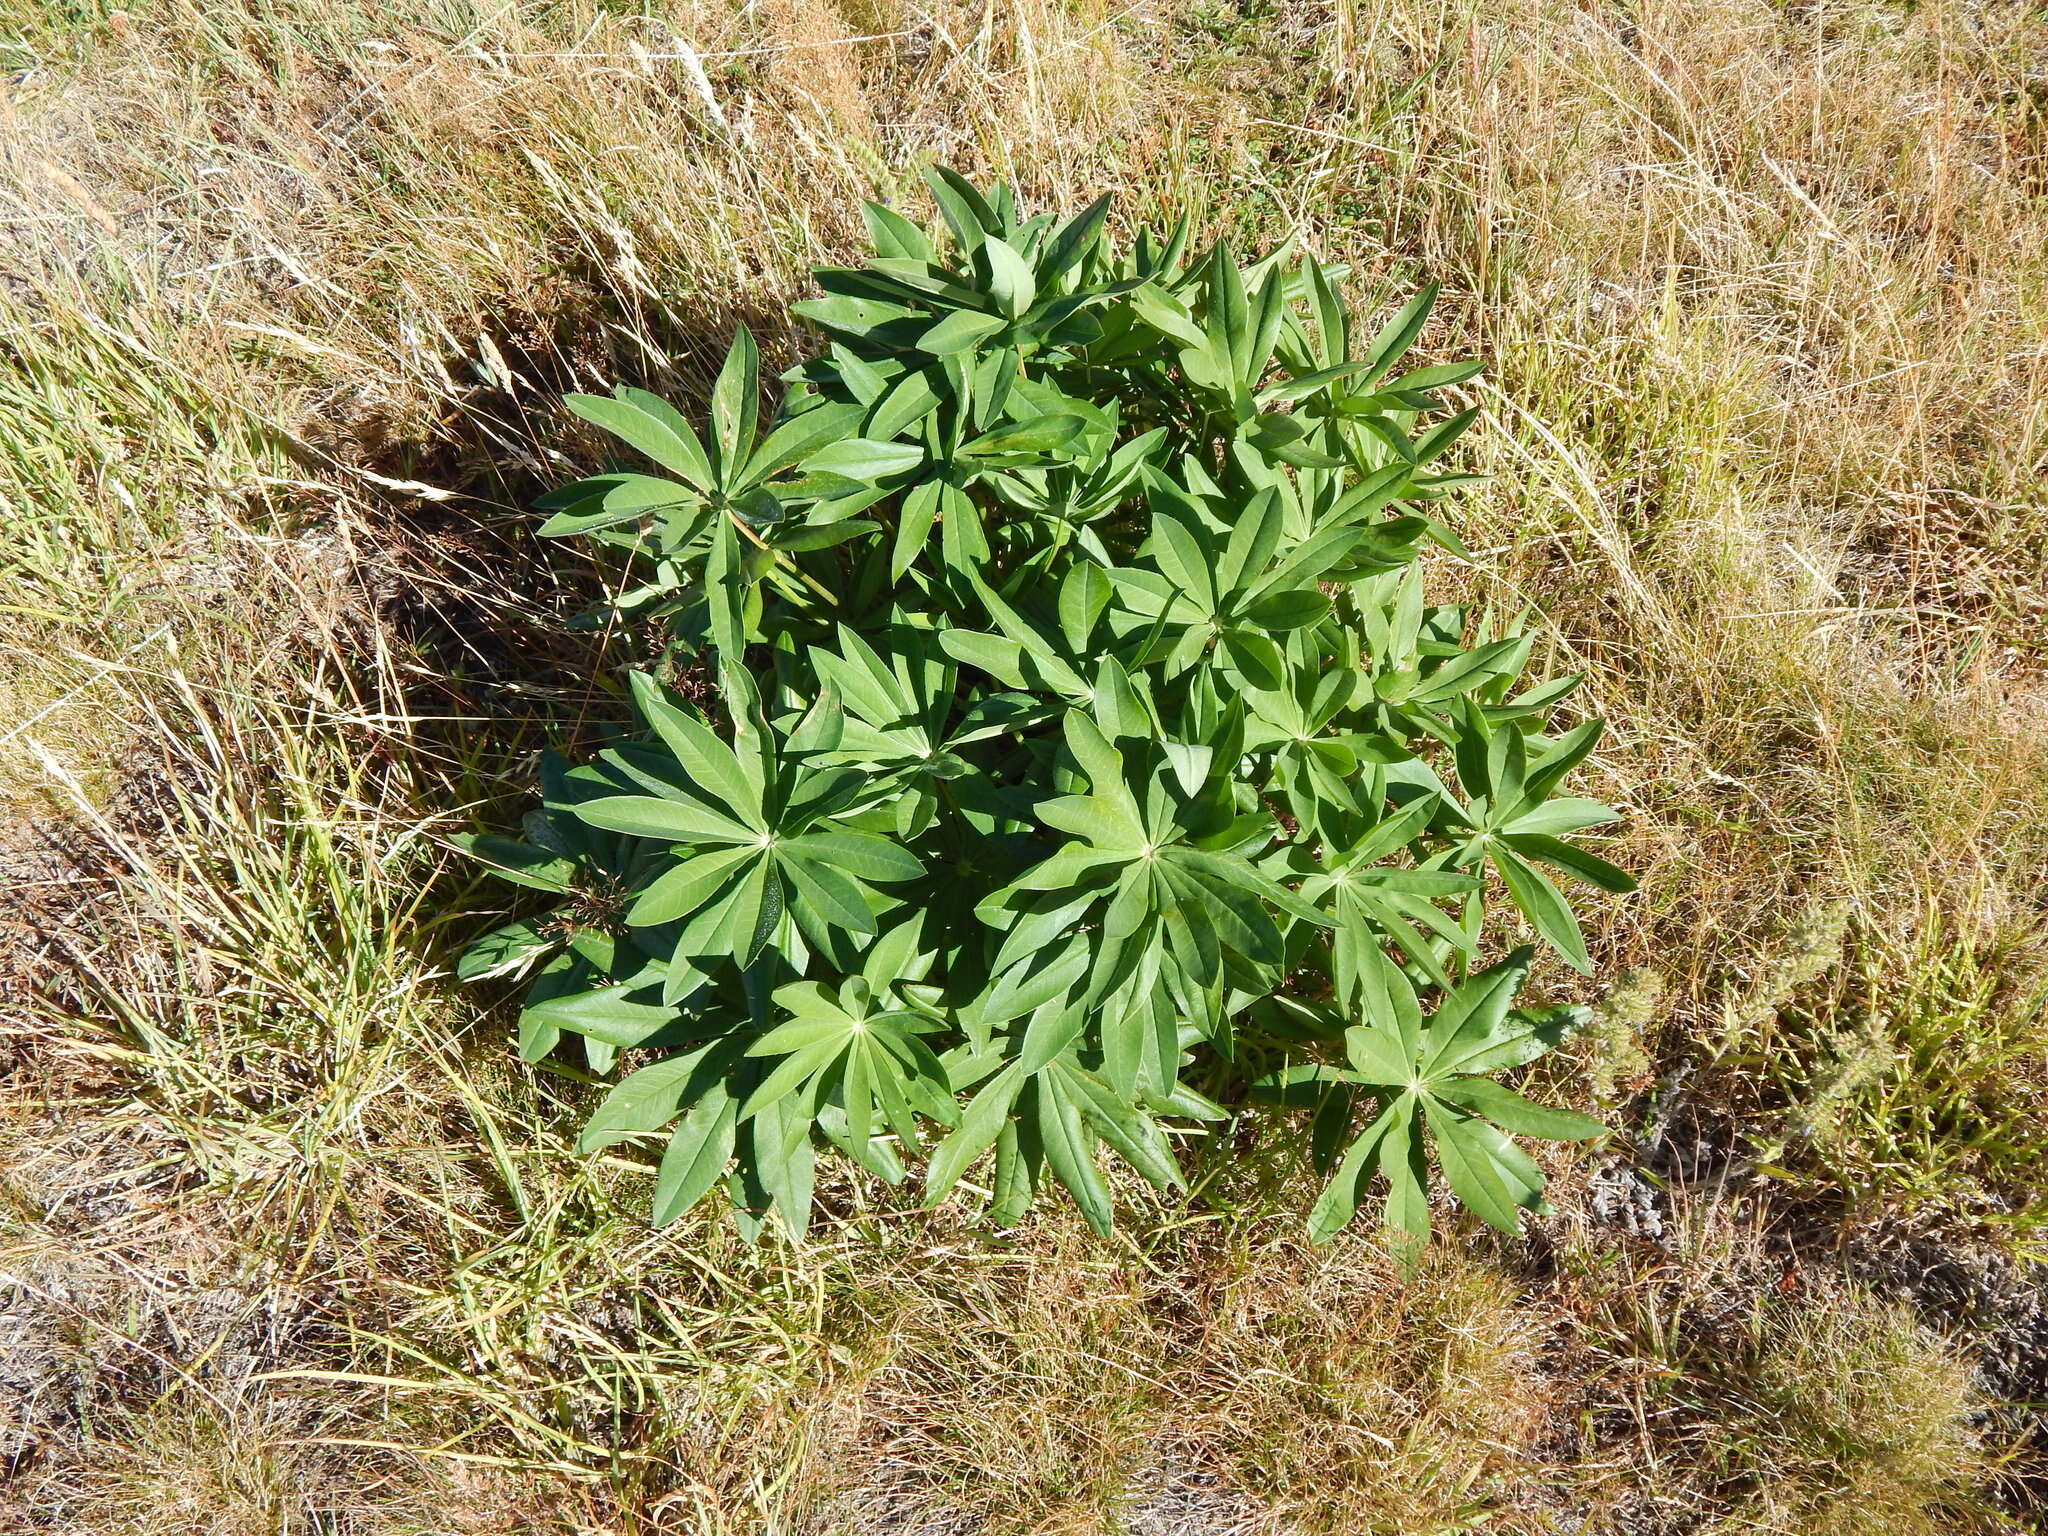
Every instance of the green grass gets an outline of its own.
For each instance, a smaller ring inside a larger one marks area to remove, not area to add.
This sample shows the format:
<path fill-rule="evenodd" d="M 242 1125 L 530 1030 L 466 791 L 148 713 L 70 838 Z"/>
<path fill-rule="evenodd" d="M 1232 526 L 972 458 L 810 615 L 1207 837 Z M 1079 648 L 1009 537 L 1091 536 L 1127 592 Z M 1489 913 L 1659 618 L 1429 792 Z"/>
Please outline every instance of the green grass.
<path fill-rule="evenodd" d="M 1779 1012 L 1757 1031 L 1752 1056 L 1782 1094 L 1781 1132 L 1763 1155 L 1816 1173 L 1868 1218 L 1936 1219 L 1993 1231 L 2032 1254 L 2043 1222 L 2036 1142 L 2048 1049 L 2043 983 L 2030 925 L 1983 915 L 1975 924 L 1935 912 L 1905 944 L 1880 933 L 1855 932 L 1810 994 Z"/>
<path fill-rule="evenodd" d="M 2048 854 L 2040 672 L 2048 405 L 2048 154 L 2038 14 L 1998 3 L 1590 9 L 1535 0 L 1220 7 L 764 5 L 183 3 L 61 7 L 0 4 L 7 273 L 0 292 L 0 1049 L 0 1275 L 37 1375 L 0 1386 L 1 1506 L 20 1529 L 78 1532 L 883 1532 L 900 1508 L 955 1509 L 1004 1531 L 1096 1533 L 1137 1525 L 1129 1490 L 1213 1473 L 1254 1530 L 1596 1530 L 2023 1529 L 2024 1417 L 1983 1417 L 1955 1311 L 1912 1318 L 1837 1257 L 1914 1240 L 2032 1250 L 2043 1181 L 2038 898 Z M 596 578 L 530 537 L 529 497 L 592 461 L 555 397 L 624 378 L 693 399 L 738 320 L 780 313 L 808 265 L 849 248 L 858 195 L 910 191 L 928 159 L 1008 176 L 1063 207 L 1105 191 L 1352 262 L 1360 308 L 1431 275 L 1447 285 L 1429 354 L 1489 356 L 1462 533 L 1477 555 L 1442 590 L 1541 611 L 1547 669 L 1580 666 L 1616 730 L 1588 790 L 1629 809 L 1625 862 L 1646 884 L 1591 934 L 1599 965 L 1605 1024 L 1542 1089 L 1613 1116 L 1617 1153 L 1690 1134 L 1773 1175 L 1661 1191 L 1662 1241 L 1595 1220 L 1596 1159 L 1553 1164 L 1560 1216 L 1514 1246 L 1455 1225 L 1407 1287 L 1366 1242 L 1301 1250 L 1284 1145 L 1225 1140 L 1184 1204 L 1121 1188 L 1131 1234 L 1106 1242 L 1061 1214 L 997 1240 L 843 1178 L 815 1244 L 744 1250 L 710 1219 L 648 1231 L 644 1167 L 570 1149 L 593 1087 L 516 1064 L 503 1011 L 451 984 L 448 913 L 487 900 L 445 848 L 451 833 L 515 820 L 539 745 L 615 718 L 626 644 L 569 631 Z"/>

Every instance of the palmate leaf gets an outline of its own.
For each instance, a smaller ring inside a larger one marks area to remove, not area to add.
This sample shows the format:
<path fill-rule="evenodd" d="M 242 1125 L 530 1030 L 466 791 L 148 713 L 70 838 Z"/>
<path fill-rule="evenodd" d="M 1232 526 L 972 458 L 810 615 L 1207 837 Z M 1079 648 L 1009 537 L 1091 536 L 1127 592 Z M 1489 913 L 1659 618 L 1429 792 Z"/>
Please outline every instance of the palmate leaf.
<path fill-rule="evenodd" d="M 1586 1116 L 1536 1104 L 1479 1073 L 1530 1060 L 1557 1043 L 1570 1016 L 1521 1013 L 1512 1005 L 1527 976 L 1531 952 L 1525 949 L 1443 991 L 1434 1013 L 1424 1019 L 1407 976 L 1381 956 L 1372 964 L 1362 1021 L 1346 1032 L 1347 1069 L 1339 1078 L 1377 1091 L 1374 1117 L 1351 1143 L 1311 1217 L 1312 1232 L 1326 1238 L 1351 1219 L 1365 1175 L 1377 1168 L 1390 1182 L 1384 1224 L 1409 1243 L 1427 1234 L 1427 1201 L 1418 1192 L 1412 1168 L 1426 1130 L 1454 1194 L 1486 1222 L 1512 1233 L 1517 1208 L 1540 1209 L 1543 1179 L 1535 1164 L 1509 1140 L 1508 1132 L 1564 1141 L 1600 1135 L 1605 1127 Z"/>
<path fill-rule="evenodd" d="M 589 537 L 621 594 L 587 623 L 641 625 L 623 733 L 575 770 L 552 758 L 518 836 L 463 839 L 499 901 L 455 969 L 464 980 L 525 986 L 519 1050 L 530 1061 L 575 1048 L 594 1075 L 631 1065 L 586 1124 L 584 1148 L 655 1158 L 653 1216 L 672 1221 L 719 1190 L 743 1234 L 808 1230 L 821 1155 L 894 1187 L 922 1169 L 925 1200 L 971 1191 L 1001 1225 L 1055 1193 L 1104 1231 L 1125 1191 L 1184 1189 L 1183 1138 L 1238 1108 L 1210 1098 L 1251 1075 L 1250 1102 L 1306 1118 L 1311 1163 L 1328 1178 L 1309 1225 L 1327 1238 L 1371 1204 L 1405 1255 L 1428 1235 L 1432 1181 L 1496 1225 L 1541 1204 L 1542 1175 L 1514 1137 L 1583 1138 L 1598 1126 L 1493 1080 L 1555 1047 L 1579 1015 L 1516 1005 L 1529 954 L 1479 967 L 1520 926 L 1583 969 L 1590 959 L 1572 897 L 1633 885 L 1585 836 L 1615 813 L 1566 789 L 1598 744 L 1599 722 L 1552 722 L 1575 678 L 1523 677 L 1537 651 L 1521 620 L 1428 599 L 1430 546 L 1463 551 L 1438 511 L 1463 482 L 1460 442 L 1481 418 L 1449 398 L 1476 365 L 1417 354 L 1433 289 L 1372 332 L 1346 312 L 1341 267 L 1190 244 L 1191 221 L 1112 242 L 1107 198 L 1062 219 L 936 169 L 921 208 L 866 208 L 873 259 L 816 273 L 820 297 L 792 306 L 823 338 L 773 394 L 752 335 L 737 333 L 706 396 L 683 410 L 633 387 L 566 401 L 622 454 L 541 500 L 543 535 Z"/>
<path fill-rule="evenodd" d="M 855 828 L 843 819 L 859 804 L 861 782 L 784 754 L 773 730 L 745 692 L 734 695 L 752 717 L 730 744 L 668 698 L 643 674 L 633 681 L 636 707 L 673 761 L 673 774 L 637 773 L 637 780 L 660 793 L 594 796 L 567 808 L 577 821 L 659 845 L 670 857 L 645 883 L 623 917 L 635 929 L 681 924 L 670 957 L 698 968 L 722 958 L 749 967 L 767 947 L 793 942 L 785 932 L 785 914 L 806 935 L 836 929 L 872 934 L 880 898 L 872 886 L 917 879 L 924 869 L 917 857 L 880 835 Z"/>
<path fill-rule="evenodd" d="M 1514 903 L 1536 932 L 1574 967 L 1588 973 L 1592 967 L 1579 926 L 1567 900 L 1539 863 L 1616 894 L 1634 890 L 1635 882 L 1625 872 L 1543 829 L 1596 825 L 1612 816 L 1605 808 L 1583 801 L 1561 814 L 1545 807 L 1562 778 L 1589 754 L 1601 734 L 1602 722 L 1590 721 L 1530 755 L 1529 738 L 1516 724 L 1496 728 L 1468 696 L 1451 715 L 1436 722 L 1439 730 L 1452 737 L 1458 778 L 1467 800 L 1455 815 L 1467 833 L 1456 857 L 1462 867 L 1491 864 Z"/>

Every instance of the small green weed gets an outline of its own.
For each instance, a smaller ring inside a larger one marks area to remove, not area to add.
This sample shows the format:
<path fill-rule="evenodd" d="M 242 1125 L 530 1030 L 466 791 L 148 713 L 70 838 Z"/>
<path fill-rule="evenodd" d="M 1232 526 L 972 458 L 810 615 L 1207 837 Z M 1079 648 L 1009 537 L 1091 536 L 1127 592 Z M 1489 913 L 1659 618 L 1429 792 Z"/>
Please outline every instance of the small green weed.
<path fill-rule="evenodd" d="M 1786 1013 L 1779 1026 L 1786 1034 L 1778 1075 L 1787 1101 L 1783 1134 L 1764 1151 L 1824 1180 L 1866 1211 L 1934 1212 L 2036 1241 L 2048 1215 L 2041 1207 L 2043 1128 L 2048 1125 L 2048 993 L 2031 925 L 1982 923 L 1963 929 L 1936 910 L 1908 936 L 1852 927 L 1848 961 L 1830 991 Z"/>

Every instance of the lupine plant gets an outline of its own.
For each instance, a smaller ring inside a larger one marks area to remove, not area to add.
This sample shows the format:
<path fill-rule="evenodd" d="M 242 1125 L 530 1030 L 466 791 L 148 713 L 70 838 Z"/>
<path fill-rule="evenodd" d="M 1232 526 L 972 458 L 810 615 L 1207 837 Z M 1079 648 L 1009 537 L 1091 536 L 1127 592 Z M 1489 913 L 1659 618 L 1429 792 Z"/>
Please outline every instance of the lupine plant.
<path fill-rule="evenodd" d="M 822 296 L 793 307 L 824 339 L 767 415 L 756 343 L 741 332 L 712 391 L 706 429 L 636 388 L 567 403 L 629 450 L 621 465 L 547 496 L 541 534 L 593 539 L 622 572 L 613 618 L 647 623 L 661 664 L 629 678 L 639 728 L 579 767 L 548 757 L 523 840 L 477 836 L 469 847 L 508 881 L 554 893 L 560 905 L 486 934 L 461 961 L 466 978 L 528 974 L 519 1048 L 541 1060 L 578 1038 L 589 1072 L 632 1066 L 591 1116 L 584 1147 L 665 1135 L 652 1211 L 668 1222 L 722 1186 L 742 1229 L 808 1226 L 820 1151 L 897 1185 L 918 1166 L 928 1202 L 968 1184 L 1006 1224 L 1055 1182 L 1098 1230 L 1113 1218 L 1103 1147 L 1160 1188 L 1181 1185 L 1187 1144 L 1252 1103 L 1303 1116 L 1309 1153 L 1329 1179 L 1310 1216 L 1317 1238 L 1340 1230 L 1381 1177 L 1385 1225 L 1411 1239 L 1427 1232 L 1430 1153 L 1456 1198 L 1497 1227 L 1542 1204 L 1542 1174 L 1510 1137 L 1587 1138 L 1597 1122 L 1533 1103 L 1494 1078 L 1557 1045 L 1577 1011 L 1515 1006 L 1534 948 L 1503 949 L 1495 928 L 1521 929 L 1583 971 L 1589 957 L 1558 878 L 1621 892 L 1631 881 L 1570 836 L 1614 819 L 1606 806 L 1559 793 L 1602 729 L 1553 723 L 1576 678 L 1522 684 L 1530 638 L 1487 614 L 1426 601 L 1423 551 L 1464 552 L 1437 505 L 1468 478 L 1442 465 L 1476 415 L 1442 400 L 1476 364 L 1401 368 L 1434 298 L 1425 290 L 1371 337 L 1355 334 L 1334 267 L 1283 249 L 1246 265 L 1223 243 L 1191 256 L 1188 225 L 1112 243 L 1106 199 L 1063 221 L 939 170 L 929 179 L 942 230 L 870 205 L 873 258 L 816 273 Z"/>

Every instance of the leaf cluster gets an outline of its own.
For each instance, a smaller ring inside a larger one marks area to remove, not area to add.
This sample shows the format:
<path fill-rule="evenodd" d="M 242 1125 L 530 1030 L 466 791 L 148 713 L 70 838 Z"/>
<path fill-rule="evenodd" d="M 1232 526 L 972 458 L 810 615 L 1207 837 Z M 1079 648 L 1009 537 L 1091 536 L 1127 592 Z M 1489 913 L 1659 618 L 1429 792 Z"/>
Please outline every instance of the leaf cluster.
<path fill-rule="evenodd" d="M 1372 335 L 1354 332 L 1337 268 L 1283 249 L 1247 264 L 1223 244 L 1192 254 L 1187 224 L 1113 243 L 1106 199 L 1063 221 L 936 171 L 937 232 L 871 204 L 872 258 L 816 274 L 822 296 L 794 307 L 824 338 L 766 413 L 758 350 L 742 331 L 713 389 L 705 429 L 642 390 L 568 400 L 631 456 L 546 498 L 542 535 L 591 538 L 630 571 L 615 617 L 660 622 L 674 661 L 716 681 L 703 709 L 643 673 L 630 679 L 639 729 L 579 767 L 550 758 L 523 839 L 476 837 L 470 848 L 509 881 L 555 893 L 559 907 L 486 934 L 461 962 L 466 977 L 529 975 L 519 1047 L 537 1061 L 576 1037 L 596 1073 L 636 1055 L 584 1130 L 584 1146 L 665 1135 L 653 1213 L 667 1221 L 723 1185 L 741 1225 L 807 1226 L 821 1150 L 942 1200 L 992 1153 L 980 1191 L 994 1220 L 1014 1221 L 1056 1183 L 1098 1229 L 1112 1221 L 1104 1148 L 1161 1188 L 1182 1183 L 1181 1147 L 1246 1099 L 1304 1113 L 1328 1185 L 1312 1214 L 1318 1236 L 1345 1225 L 1378 1174 L 1391 1228 L 1426 1230 L 1428 1148 L 1459 1199 L 1497 1226 L 1541 1202 L 1542 1176 L 1511 1138 L 1592 1136 L 1596 1122 L 1533 1104 L 1491 1078 L 1555 1045 L 1573 1014 L 1514 1007 L 1531 951 L 1484 964 L 1502 904 L 1575 967 L 1589 963 L 1564 887 L 1628 890 L 1629 878 L 1572 839 L 1614 813 L 1561 790 L 1601 730 L 1549 723 L 1577 679 L 1524 682 L 1530 639 L 1493 615 L 1425 601 L 1421 556 L 1430 545 L 1462 553 L 1436 505 L 1468 478 L 1441 465 L 1475 415 L 1442 399 L 1476 364 L 1402 368 L 1434 298 L 1426 290 Z"/>

